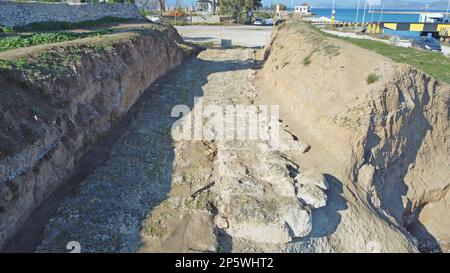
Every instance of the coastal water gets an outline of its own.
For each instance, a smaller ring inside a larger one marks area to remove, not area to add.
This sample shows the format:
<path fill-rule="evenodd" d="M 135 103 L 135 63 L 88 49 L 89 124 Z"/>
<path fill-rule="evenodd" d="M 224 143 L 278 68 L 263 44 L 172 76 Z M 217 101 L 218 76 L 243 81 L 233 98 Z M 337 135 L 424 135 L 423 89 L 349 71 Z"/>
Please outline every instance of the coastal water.
<path fill-rule="evenodd" d="M 336 9 L 336 20 L 344 22 L 361 22 L 364 20 L 364 22 L 419 22 L 419 14 L 392 14 L 368 13 L 368 10 L 366 10 L 365 19 L 364 16 L 364 11 L 361 7 L 357 18 L 357 9 Z M 331 18 L 332 9 L 327 8 L 312 8 L 312 12 L 314 12 L 317 17 L 323 17 Z M 385 33 L 393 35 L 405 36 L 410 37 L 418 36 L 420 32 L 398 31 L 394 31 L 386 30 Z M 390 12 L 399 10 L 384 10 Z M 401 10 L 403 12 L 407 10 Z"/>
<path fill-rule="evenodd" d="M 365 17 L 365 22 L 376 22 L 380 21 L 387 22 L 419 22 L 419 14 L 388 14 L 368 13 L 367 9 Z M 336 9 L 336 20 L 346 22 L 362 22 L 363 20 L 364 12 L 362 8 L 359 11 L 358 20 L 356 17 L 357 9 Z M 323 9 L 313 8 L 312 10 L 318 17 L 324 16 L 330 18 L 331 16 L 331 9 Z M 396 10 L 385 10 L 391 12 Z M 402 10 L 403 12 L 406 10 Z"/>

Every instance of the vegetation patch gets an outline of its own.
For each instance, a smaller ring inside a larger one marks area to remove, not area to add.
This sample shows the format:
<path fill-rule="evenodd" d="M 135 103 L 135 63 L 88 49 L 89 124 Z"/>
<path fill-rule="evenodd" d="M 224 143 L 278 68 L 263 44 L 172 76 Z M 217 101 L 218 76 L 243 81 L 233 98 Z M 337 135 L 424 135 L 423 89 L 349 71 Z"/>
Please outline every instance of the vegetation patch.
<path fill-rule="evenodd" d="M 396 62 L 408 64 L 417 68 L 429 74 L 437 79 L 450 83 L 450 58 L 445 57 L 441 54 L 433 52 L 422 51 L 417 49 L 394 46 L 381 42 L 364 39 L 344 38 L 340 38 L 359 46 L 376 52 L 391 59 Z"/>
<path fill-rule="evenodd" d="M 306 67 L 306 65 L 310 65 L 311 63 L 311 59 L 314 54 L 314 53 L 318 51 L 317 47 L 316 49 L 315 49 L 307 56 L 303 59 L 303 63 Z"/>
<path fill-rule="evenodd" d="M 9 60 L 0 60 L 0 71 L 6 72 L 13 71 L 20 71 L 32 78 L 45 78 L 50 75 L 56 77 L 69 74 L 73 65 L 81 62 L 83 57 L 92 53 L 97 53 L 105 51 L 109 51 L 113 49 L 113 46 L 101 45 L 73 45 L 71 46 L 52 48 L 43 52 L 36 56 L 21 57 L 13 61 Z"/>
<path fill-rule="evenodd" d="M 372 84 L 379 80 L 380 77 L 374 73 L 372 73 L 368 75 L 367 80 L 367 84 Z"/>
<path fill-rule="evenodd" d="M 330 37 L 347 41 L 360 47 L 368 49 L 393 60 L 394 61 L 400 63 L 408 64 L 427 73 L 437 79 L 450 83 L 450 58 L 445 57 L 441 54 L 433 52 L 429 52 L 410 48 L 396 46 L 384 43 L 384 42 L 365 39 L 360 39 L 336 36 L 322 31 L 310 24 L 304 24 L 308 27 L 326 37 Z"/>
<path fill-rule="evenodd" d="M 303 63 L 305 66 L 311 64 L 311 60 L 312 54 L 308 55 L 308 56 L 304 58 Z"/>
<path fill-rule="evenodd" d="M 0 39 L 0 53 L 7 50 L 38 45 L 70 41 L 84 38 L 104 35 L 112 32 L 108 30 L 100 30 L 102 31 L 84 32 L 80 33 L 72 32 L 58 32 L 44 33 L 40 33 L 29 35 L 22 35 L 8 36 Z"/>

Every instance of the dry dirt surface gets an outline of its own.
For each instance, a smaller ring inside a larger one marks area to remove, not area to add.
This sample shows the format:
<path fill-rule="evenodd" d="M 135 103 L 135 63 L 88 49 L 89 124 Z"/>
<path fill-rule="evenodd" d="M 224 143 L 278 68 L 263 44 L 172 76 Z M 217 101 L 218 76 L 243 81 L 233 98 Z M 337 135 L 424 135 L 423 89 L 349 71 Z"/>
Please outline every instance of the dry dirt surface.
<path fill-rule="evenodd" d="M 338 203 L 329 202 L 321 215 L 315 219 L 320 219 L 322 231 L 310 241 L 321 244 L 317 251 L 329 250 L 336 251 L 369 251 L 370 245 L 381 251 L 406 251 L 405 244 L 416 245 L 422 251 L 449 251 L 450 233 L 449 195 L 450 179 L 450 135 L 449 122 L 450 86 L 410 66 L 396 63 L 377 54 L 337 39 L 325 37 L 308 25 L 295 20 L 283 24 L 264 53 L 266 58 L 264 68 L 258 74 L 256 82 L 261 91 L 260 100 L 279 103 L 282 117 L 292 128 L 292 132 L 311 147 L 311 151 L 297 158 L 300 169 L 314 167 L 331 177 L 343 191 L 339 194 L 346 206 L 339 207 Z M 330 216 L 333 212 L 338 214 L 335 229 L 330 228 Z M 374 83 L 367 82 L 370 74 L 376 75 Z"/>
<path fill-rule="evenodd" d="M 207 26 L 196 25 L 192 26 L 176 26 L 176 28 L 185 41 L 193 43 L 206 43 L 204 42 L 220 43 L 221 39 L 227 39 L 232 40 L 233 45 L 256 48 L 261 48 L 265 46 L 269 40 L 273 30 L 273 26 L 251 26 L 247 25 L 233 26 Z"/>

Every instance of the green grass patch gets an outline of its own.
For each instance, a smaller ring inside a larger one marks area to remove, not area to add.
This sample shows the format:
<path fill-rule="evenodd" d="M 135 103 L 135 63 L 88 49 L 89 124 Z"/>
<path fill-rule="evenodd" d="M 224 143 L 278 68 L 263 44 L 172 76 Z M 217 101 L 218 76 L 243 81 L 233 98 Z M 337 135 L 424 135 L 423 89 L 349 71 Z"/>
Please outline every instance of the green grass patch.
<path fill-rule="evenodd" d="M 4 33 L 13 33 L 14 31 L 15 30 L 11 27 L 3 27 L 1 28 Z"/>
<path fill-rule="evenodd" d="M 197 42 L 196 45 L 200 47 L 210 48 L 214 46 L 214 42 L 210 41 L 207 41 L 203 42 Z"/>
<path fill-rule="evenodd" d="M 103 30 L 104 31 L 82 32 L 84 33 L 66 32 L 40 33 L 29 35 L 22 35 L 8 36 L 0 39 L 0 53 L 7 50 L 38 45 L 53 43 L 70 41 L 89 37 L 100 36 L 111 32 Z"/>
<path fill-rule="evenodd" d="M 35 56 L 23 57 L 17 59 L 13 61 L 7 60 L 0 60 L 0 72 L 15 72 L 19 71 L 32 78 L 44 78 L 48 76 L 52 76 L 57 77 L 68 74 L 73 72 L 72 66 L 75 64 L 81 65 L 83 57 L 95 53 L 99 53 L 113 50 L 113 45 L 98 45 L 92 44 L 90 45 L 73 45 L 44 51 Z"/>
<path fill-rule="evenodd" d="M 14 63 L 13 61 L 5 60 L 0 60 L 0 71 L 6 71 L 10 70 L 14 67 Z"/>
<path fill-rule="evenodd" d="M 379 80 L 379 76 L 374 73 L 372 73 L 368 75 L 367 80 L 367 84 L 372 84 Z"/>
<path fill-rule="evenodd" d="M 305 66 L 308 65 L 312 64 L 311 63 L 311 60 L 312 54 L 304 58 L 303 63 Z"/>

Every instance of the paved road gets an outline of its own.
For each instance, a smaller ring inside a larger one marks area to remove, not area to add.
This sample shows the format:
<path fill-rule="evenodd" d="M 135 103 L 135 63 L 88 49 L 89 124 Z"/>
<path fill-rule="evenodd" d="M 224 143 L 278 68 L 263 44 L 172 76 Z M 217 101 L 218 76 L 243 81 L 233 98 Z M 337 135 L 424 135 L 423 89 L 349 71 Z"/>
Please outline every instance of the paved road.
<path fill-rule="evenodd" d="M 221 39 L 231 39 L 234 45 L 249 47 L 264 47 L 269 39 L 273 29 L 271 26 L 177 26 L 176 28 L 183 37 L 185 41 L 192 42 L 220 42 Z"/>

